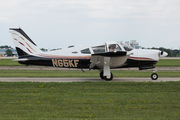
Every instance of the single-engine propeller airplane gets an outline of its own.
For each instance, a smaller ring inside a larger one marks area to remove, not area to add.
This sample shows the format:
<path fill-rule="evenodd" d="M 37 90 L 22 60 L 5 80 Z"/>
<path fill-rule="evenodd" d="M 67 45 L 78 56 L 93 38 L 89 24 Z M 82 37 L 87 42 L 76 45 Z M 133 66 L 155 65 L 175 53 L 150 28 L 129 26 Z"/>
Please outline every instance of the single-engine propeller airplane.
<path fill-rule="evenodd" d="M 54 51 L 46 52 L 41 51 L 37 46 L 28 36 L 21 28 L 10 28 L 10 32 L 12 35 L 13 40 L 18 54 L 18 59 L 14 60 L 17 61 L 21 64 L 29 65 L 50 66 L 58 67 L 73 68 L 80 68 L 83 72 L 83 69 L 98 69 L 100 72 L 100 78 L 106 80 L 106 81 L 110 81 L 113 79 L 113 75 L 109 69 L 123 68 L 138 67 L 140 71 L 141 70 L 149 69 L 153 69 L 153 72 L 151 76 L 152 80 L 158 80 L 158 75 L 154 72 L 156 72 L 155 65 L 159 60 L 160 57 L 164 57 L 168 55 L 166 52 L 160 51 L 159 50 L 135 49 L 121 42 L 106 42 L 102 44 L 99 44 L 88 46 L 68 48 L 65 50 L 58 50 Z"/>

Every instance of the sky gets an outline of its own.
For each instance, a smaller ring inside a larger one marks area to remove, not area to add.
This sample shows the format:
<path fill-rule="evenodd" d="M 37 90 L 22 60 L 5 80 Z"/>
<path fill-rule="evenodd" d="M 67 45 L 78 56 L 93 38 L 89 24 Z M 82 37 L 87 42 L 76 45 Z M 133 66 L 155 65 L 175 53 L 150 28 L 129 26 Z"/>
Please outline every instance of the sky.
<path fill-rule="evenodd" d="M 66 48 L 71 45 L 77 46 L 84 45 L 102 43 L 109 41 L 124 41 L 137 40 L 141 46 L 148 48 L 149 47 L 162 47 L 174 49 L 180 49 L 180 0 L 0 0 L 0 46 L 4 45 L 8 45 L 14 47 L 13 41 L 10 33 L 9 32 L 9 28 L 19 28 L 23 29 L 32 40 L 36 43 L 39 48 L 53 49 L 54 48 Z"/>

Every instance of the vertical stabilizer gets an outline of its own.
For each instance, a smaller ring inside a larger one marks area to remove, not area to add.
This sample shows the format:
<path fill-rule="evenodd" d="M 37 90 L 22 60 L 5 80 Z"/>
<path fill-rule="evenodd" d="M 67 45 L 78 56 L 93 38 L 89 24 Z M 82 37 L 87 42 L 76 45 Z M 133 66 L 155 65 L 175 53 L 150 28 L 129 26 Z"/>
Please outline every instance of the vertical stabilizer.
<path fill-rule="evenodd" d="M 37 46 L 29 37 L 21 28 L 10 28 L 10 32 L 12 35 L 13 40 L 18 54 L 19 58 L 25 58 L 29 56 L 33 56 L 31 55 L 35 56 L 40 53 L 42 53 L 42 52 Z"/>

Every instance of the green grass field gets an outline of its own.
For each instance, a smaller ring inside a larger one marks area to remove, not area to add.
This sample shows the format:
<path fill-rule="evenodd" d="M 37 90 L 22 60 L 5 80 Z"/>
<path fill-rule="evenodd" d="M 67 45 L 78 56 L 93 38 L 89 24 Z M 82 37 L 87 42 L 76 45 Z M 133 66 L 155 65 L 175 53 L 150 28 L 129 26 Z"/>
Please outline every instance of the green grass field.
<path fill-rule="evenodd" d="M 180 66 L 180 59 L 160 59 L 160 60 L 157 64 L 156 66 Z M 14 60 L 12 59 L 0 59 L 0 66 L 23 66 L 17 62 L 11 60 Z"/>
<path fill-rule="evenodd" d="M 180 117 L 180 82 L 160 82 L 156 83 L 150 82 L 143 82 L 139 83 L 131 82 L 96 82 L 62 83 L 34 83 L 22 82 L 12 83 L 0 82 L 0 119 L 3 120 L 58 120 L 62 119 L 73 120 L 114 120 L 118 119 L 123 120 L 178 120 Z"/>
<path fill-rule="evenodd" d="M 0 77 L 99 77 L 99 71 L 86 71 L 84 74 L 83 72 L 79 70 L 80 71 L 38 71 L 20 70 L 0 70 Z M 150 77 L 150 76 L 152 73 L 152 71 L 110 71 L 112 72 L 114 77 Z M 157 72 L 159 76 L 160 77 L 180 77 L 179 71 L 159 71 Z"/>
<path fill-rule="evenodd" d="M 16 61 L 11 61 L 14 59 L 0 59 L 0 66 L 23 66 Z"/>
<path fill-rule="evenodd" d="M 173 66 L 180 66 L 180 59 L 160 59 L 158 63 L 157 62 L 156 66 L 166 66 L 164 67 Z"/>
<path fill-rule="evenodd" d="M 137 82 L 139 83 L 131 82 L 89 82 L 67 83 L 47 83 L 25 82 L 7 83 L 9 82 L 0 82 L 0 120 L 58 120 L 62 119 L 73 120 L 111 120 L 113 119 L 128 120 L 178 120 L 180 117 L 180 82 L 159 82 L 155 83 L 151 82 Z M 99 77 L 99 71 L 87 71 L 84 73 L 81 71 L 31 71 L 25 70 L 0 70 L 0 77 Z M 112 71 L 114 77 L 150 77 L 152 71 Z M 160 60 L 156 66 L 180 66 L 180 60 Z M 156 73 L 158 73 L 159 77 L 180 77 L 179 71 L 160 71 Z M 5 60 L 0 60 L 0 66 L 19 66 L 20 64 L 7 59 Z"/>

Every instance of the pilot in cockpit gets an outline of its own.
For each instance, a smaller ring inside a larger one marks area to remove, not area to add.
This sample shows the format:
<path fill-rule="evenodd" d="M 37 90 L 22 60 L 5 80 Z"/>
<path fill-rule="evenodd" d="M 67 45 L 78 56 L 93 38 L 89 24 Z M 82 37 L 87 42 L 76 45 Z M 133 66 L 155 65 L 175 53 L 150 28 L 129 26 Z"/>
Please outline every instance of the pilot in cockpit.
<path fill-rule="evenodd" d="M 113 44 L 109 46 L 109 51 L 116 51 L 116 46 L 117 45 Z"/>

